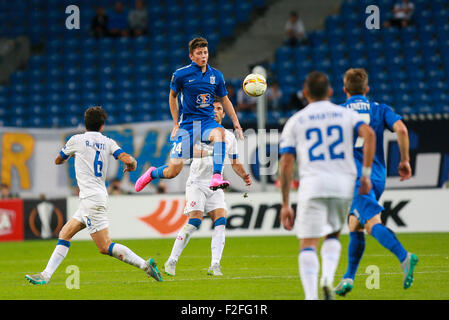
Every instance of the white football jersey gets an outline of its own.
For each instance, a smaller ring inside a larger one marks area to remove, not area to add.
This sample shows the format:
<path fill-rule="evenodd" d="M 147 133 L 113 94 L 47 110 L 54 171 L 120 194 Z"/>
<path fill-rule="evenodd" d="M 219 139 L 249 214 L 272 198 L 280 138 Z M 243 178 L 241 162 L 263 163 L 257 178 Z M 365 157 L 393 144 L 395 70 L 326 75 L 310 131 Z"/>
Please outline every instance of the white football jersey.
<path fill-rule="evenodd" d="M 213 156 L 206 156 L 208 157 L 197 158 L 193 158 L 192 162 L 191 162 L 189 178 L 188 177 L 187 183 L 196 182 L 209 185 L 211 179 L 213 174 Z M 237 159 L 238 157 L 237 141 L 233 133 L 225 129 L 226 154 L 232 159 Z M 199 147 L 203 150 L 212 151 L 214 146 L 210 144 L 201 143 Z"/>
<path fill-rule="evenodd" d="M 84 133 L 72 136 L 61 151 L 60 155 L 64 160 L 75 153 L 75 165 L 76 179 L 80 190 L 79 197 L 82 199 L 93 195 L 100 194 L 108 195 L 105 183 L 110 157 L 112 154 L 116 160 L 123 151 L 114 140 L 103 135 L 102 133 L 94 131 L 88 131 Z"/>
<path fill-rule="evenodd" d="M 280 153 L 295 153 L 298 166 L 300 184 L 297 196 L 304 199 L 325 197 L 352 198 L 354 190 L 356 175 L 356 167 L 353 155 L 354 138 L 358 136 L 358 127 L 364 123 L 360 118 L 357 112 L 334 104 L 328 101 L 318 101 L 310 104 L 302 110 L 293 115 L 286 123 L 283 130 L 280 143 Z"/>

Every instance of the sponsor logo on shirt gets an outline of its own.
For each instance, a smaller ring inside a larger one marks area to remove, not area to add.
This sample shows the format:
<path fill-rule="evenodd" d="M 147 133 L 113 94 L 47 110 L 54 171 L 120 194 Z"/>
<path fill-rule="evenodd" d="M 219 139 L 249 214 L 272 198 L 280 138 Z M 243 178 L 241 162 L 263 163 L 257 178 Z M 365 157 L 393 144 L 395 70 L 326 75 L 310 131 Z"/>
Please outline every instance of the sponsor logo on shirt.
<path fill-rule="evenodd" d="M 196 102 L 197 103 L 199 108 L 203 108 L 209 106 L 212 102 L 212 95 L 208 93 L 204 94 L 201 94 L 197 95 Z"/>

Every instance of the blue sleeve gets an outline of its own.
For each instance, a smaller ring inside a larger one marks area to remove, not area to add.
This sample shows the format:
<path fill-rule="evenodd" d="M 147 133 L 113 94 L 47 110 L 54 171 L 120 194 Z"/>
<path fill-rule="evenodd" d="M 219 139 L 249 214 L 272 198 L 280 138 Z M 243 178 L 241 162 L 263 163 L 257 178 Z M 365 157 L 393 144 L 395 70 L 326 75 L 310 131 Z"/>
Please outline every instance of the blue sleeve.
<path fill-rule="evenodd" d="M 402 117 L 394 112 L 391 107 L 387 105 L 383 105 L 384 113 L 383 111 L 384 118 L 384 122 L 389 130 L 393 132 L 393 126 L 395 122 L 402 119 Z"/>
<path fill-rule="evenodd" d="M 67 160 L 69 157 L 69 155 L 67 155 L 61 150 L 59 154 L 63 160 Z"/>
<path fill-rule="evenodd" d="M 172 89 L 175 93 L 179 93 L 182 89 L 181 80 L 178 72 L 174 72 L 171 79 L 170 85 L 170 89 Z"/>
<path fill-rule="evenodd" d="M 117 160 L 120 154 L 122 154 L 124 151 L 121 149 L 116 150 L 113 154 L 114 158 Z"/>
<path fill-rule="evenodd" d="M 292 154 L 296 156 L 296 151 L 295 147 L 284 147 L 279 149 L 279 154 L 282 155 L 288 153 L 288 154 Z"/>
<path fill-rule="evenodd" d="M 228 95 L 228 91 L 227 91 L 223 74 L 221 72 L 217 72 L 218 81 L 217 84 L 216 95 L 220 97 L 224 97 L 224 96 Z"/>

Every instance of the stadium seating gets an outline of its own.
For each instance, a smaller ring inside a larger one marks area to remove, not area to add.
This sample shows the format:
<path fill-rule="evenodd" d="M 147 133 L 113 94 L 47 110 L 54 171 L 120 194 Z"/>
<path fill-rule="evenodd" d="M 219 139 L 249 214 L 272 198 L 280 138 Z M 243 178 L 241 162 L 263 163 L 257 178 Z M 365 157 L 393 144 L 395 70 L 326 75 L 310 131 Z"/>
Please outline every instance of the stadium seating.
<path fill-rule="evenodd" d="M 413 0 L 415 7 L 412 25 L 403 29 L 391 28 L 382 28 L 378 30 L 369 30 L 365 28 L 365 9 L 368 2 L 356 0 L 347 0 L 342 3 L 339 14 L 328 16 L 325 22 L 325 30 L 310 32 L 310 44 L 293 48 L 282 46 L 276 52 L 272 72 L 279 81 L 281 88 L 285 92 L 291 91 L 291 82 L 301 83 L 308 72 L 312 69 L 325 71 L 329 73 L 334 89 L 333 102 L 340 103 L 346 99 L 341 90 L 343 72 L 350 67 L 362 67 L 368 70 L 370 77 L 370 98 L 390 104 L 398 112 L 407 116 L 423 114 L 447 114 L 449 107 L 449 93 L 447 84 L 449 79 L 449 60 L 442 58 L 449 56 L 449 2 L 444 0 Z M 374 0 L 369 2 L 380 7 L 381 23 L 387 20 L 395 1 L 391 0 Z"/>
<path fill-rule="evenodd" d="M 210 55 L 215 54 L 220 41 L 233 35 L 237 25 L 248 21 L 252 11 L 265 5 L 265 0 L 228 0 L 224 1 L 150 0 L 145 1 L 150 22 L 148 35 L 135 38 L 109 38 L 95 39 L 90 33 L 90 21 L 95 16 L 95 7 L 104 6 L 108 11 L 112 9 L 114 2 L 107 0 L 80 0 L 76 1 L 62 0 L 20 0 L 12 1 L 0 0 L 0 36 L 15 37 L 22 35 L 28 36 L 34 44 L 44 44 L 46 50 L 41 54 L 32 56 L 25 71 L 18 71 L 12 74 L 9 85 L 0 86 L 0 125 L 5 126 L 29 126 L 34 127 L 57 126 L 75 126 L 83 121 L 82 112 L 87 106 L 103 105 L 108 112 L 110 124 L 126 122 L 170 119 L 168 100 L 169 81 L 174 70 L 190 62 L 188 58 L 187 44 L 195 35 L 208 38 Z M 65 25 L 65 7 L 74 3 L 80 7 L 80 30 L 66 30 Z M 134 0 L 123 4 L 133 6 Z M 16 106 L 11 113 L 11 105 Z"/>
<path fill-rule="evenodd" d="M 96 7 L 102 5 L 111 11 L 112 3 L 106 0 L 77 0 L 81 10 L 81 30 L 67 30 L 64 26 L 66 16 L 60 14 L 71 1 L 67 0 L 22 0 L 12 1 L 0 0 L 0 35 L 11 37 L 27 35 L 34 44 L 43 43 L 45 47 L 44 53 L 31 56 L 26 70 L 13 73 L 7 86 L 0 86 L 0 126 L 62 126 L 75 125 L 82 120 L 84 107 L 96 104 L 104 105 L 110 115 L 108 123 L 119 123 L 125 121 L 120 110 L 124 108 L 129 114 L 125 120 L 141 121 L 170 119 L 167 97 L 171 73 L 178 67 L 188 63 L 186 44 L 195 34 L 208 38 L 210 51 L 214 55 L 221 40 L 234 35 L 236 25 L 249 21 L 252 10 L 267 5 L 265 0 L 188 1 L 184 0 L 146 1 L 150 22 L 149 35 L 136 38 L 98 39 L 91 37 L 89 27 Z M 308 72 L 319 69 L 328 73 L 334 89 L 333 102 L 340 103 L 346 99 L 341 89 L 343 72 L 350 67 L 365 67 L 370 75 L 370 98 L 390 104 L 398 112 L 406 116 L 440 114 L 449 115 L 449 30 L 449 2 L 445 0 L 413 0 L 415 7 L 412 26 L 403 29 L 387 28 L 372 30 L 365 29 L 366 5 L 371 4 L 379 5 L 382 24 L 389 16 L 395 0 L 344 0 L 339 13 L 326 17 L 324 30 L 309 32 L 309 43 L 294 48 L 283 46 L 277 49 L 270 70 L 269 82 L 274 79 L 278 81 L 284 94 L 281 102 L 286 106 Z M 272 123 L 278 123 L 292 112 L 271 111 L 267 118 Z M 227 83 L 239 90 L 242 79 L 227 79 Z M 254 120 L 254 115 L 242 114 L 246 122 Z M 18 106 L 17 111 L 11 111 L 10 105 Z"/>

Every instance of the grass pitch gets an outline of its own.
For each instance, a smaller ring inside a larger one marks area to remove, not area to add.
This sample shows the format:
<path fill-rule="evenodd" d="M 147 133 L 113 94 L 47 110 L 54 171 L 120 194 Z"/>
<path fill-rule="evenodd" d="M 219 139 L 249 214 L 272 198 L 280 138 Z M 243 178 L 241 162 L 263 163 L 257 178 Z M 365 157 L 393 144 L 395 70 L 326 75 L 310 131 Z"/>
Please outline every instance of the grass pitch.
<path fill-rule="evenodd" d="M 170 253 L 174 239 L 142 240 L 114 240 L 127 246 L 145 259 L 151 257 L 155 258 L 165 281 L 159 283 L 147 277 L 143 271 L 108 256 L 101 255 L 92 241 L 73 241 L 69 253 L 56 272 L 48 285 L 36 286 L 29 283 L 25 278 L 25 274 L 36 273 L 43 270 L 56 244 L 54 240 L 0 243 L 0 300 L 31 299 L 59 299 L 63 300 L 106 299 L 193 300 L 288 300 L 305 299 L 298 273 L 298 241 L 294 236 L 281 237 L 227 237 L 222 262 L 223 277 L 213 277 L 206 274 L 210 261 L 210 239 L 193 237 L 184 251 L 178 263 L 176 277 L 171 277 L 163 273 L 163 266 Z M 385 249 L 371 236 L 366 236 L 366 249 L 356 277 L 354 290 L 342 299 L 394 300 L 399 299 L 413 300 L 418 299 L 449 299 L 449 266 L 448 233 L 416 233 L 397 235 L 406 249 L 418 255 L 419 262 L 415 271 L 415 279 L 411 288 L 406 290 L 402 289 L 402 274 L 399 263 L 394 255 Z M 348 236 L 344 235 L 341 239 L 343 247 L 334 285 L 340 280 L 346 268 Z M 69 266 L 78 266 L 80 273 L 79 289 L 68 289 L 66 283 L 71 275 Z M 368 289 L 366 284 L 375 284 L 369 270 L 369 266 L 379 267 L 379 288 Z"/>

